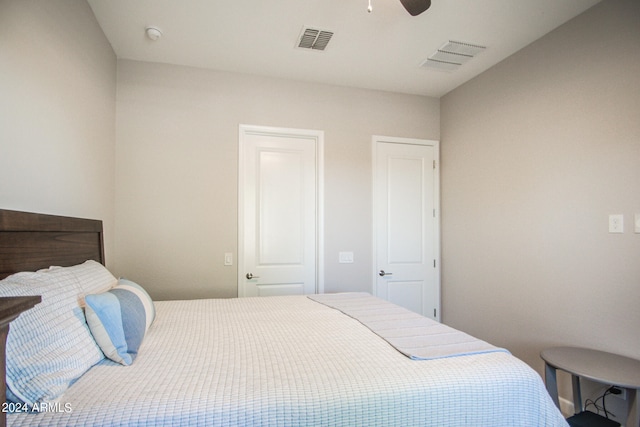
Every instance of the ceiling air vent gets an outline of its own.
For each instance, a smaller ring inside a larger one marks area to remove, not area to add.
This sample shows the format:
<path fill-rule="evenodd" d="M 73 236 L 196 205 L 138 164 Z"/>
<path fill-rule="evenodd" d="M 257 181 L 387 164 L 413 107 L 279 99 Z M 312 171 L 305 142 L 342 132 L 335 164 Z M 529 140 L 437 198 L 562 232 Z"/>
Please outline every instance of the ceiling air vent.
<path fill-rule="evenodd" d="M 476 55 L 486 49 L 486 47 L 478 45 L 467 43 L 452 41 L 448 41 L 432 54 L 420 65 L 423 67 L 433 68 L 438 70 L 453 71 L 457 69 Z"/>
<path fill-rule="evenodd" d="M 305 49 L 320 50 L 320 51 L 325 50 L 334 33 L 330 31 L 311 28 L 303 28 L 297 47 Z"/>
<path fill-rule="evenodd" d="M 434 59 L 428 59 L 422 63 L 420 67 L 425 67 L 439 70 L 448 71 L 453 71 L 459 68 L 461 64 L 443 61 L 438 60 Z"/>
<path fill-rule="evenodd" d="M 475 45 L 473 44 L 454 41 L 449 41 L 439 48 L 440 52 L 441 51 L 457 54 L 470 56 L 472 57 L 485 50 L 486 48 L 485 46 Z"/>

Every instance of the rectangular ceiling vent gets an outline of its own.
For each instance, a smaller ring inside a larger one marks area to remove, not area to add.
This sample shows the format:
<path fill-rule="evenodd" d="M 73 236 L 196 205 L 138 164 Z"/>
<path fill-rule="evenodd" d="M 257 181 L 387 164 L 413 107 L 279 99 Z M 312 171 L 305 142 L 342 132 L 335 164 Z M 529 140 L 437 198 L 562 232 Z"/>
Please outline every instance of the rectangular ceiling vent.
<path fill-rule="evenodd" d="M 451 53 L 470 56 L 472 57 L 484 51 L 487 47 L 468 43 L 453 41 L 449 41 L 439 48 L 439 50 Z"/>
<path fill-rule="evenodd" d="M 297 47 L 299 48 L 323 51 L 325 50 L 334 33 L 330 31 L 304 27 L 300 36 L 299 41 Z"/>
<path fill-rule="evenodd" d="M 478 54 L 485 50 L 485 46 L 453 41 L 448 41 L 428 57 L 420 66 L 430 68 L 447 71 L 454 71 Z"/>
<path fill-rule="evenodd" d="M 444 71 L 454 71 L 459 68 L 461 64 L 442 61 L 434 59 L 427 59 L 421 65 L 421 67 L 424 67 Z"/>

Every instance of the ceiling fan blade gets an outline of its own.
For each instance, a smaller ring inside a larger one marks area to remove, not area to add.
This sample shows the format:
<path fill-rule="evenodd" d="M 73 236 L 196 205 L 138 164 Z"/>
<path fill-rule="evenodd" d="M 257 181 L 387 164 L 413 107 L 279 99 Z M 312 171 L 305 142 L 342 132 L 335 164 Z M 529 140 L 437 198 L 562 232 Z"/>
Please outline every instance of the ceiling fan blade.
<path fill-rule="evenodd" d="M 402 4 L 405 8 L 412 16 L 416 16 L 422 13 L 428 9 L 431 5 L 431 0 L 400 0 Z"/>

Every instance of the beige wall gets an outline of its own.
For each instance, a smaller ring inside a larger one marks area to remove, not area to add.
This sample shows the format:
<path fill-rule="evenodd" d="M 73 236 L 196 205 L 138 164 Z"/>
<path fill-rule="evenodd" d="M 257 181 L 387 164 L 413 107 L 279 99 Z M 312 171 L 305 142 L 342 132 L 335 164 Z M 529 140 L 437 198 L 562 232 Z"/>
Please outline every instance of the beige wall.
<path fill-rule="evenodd" d="M 118 66 L 116 177 L 116 271 L 145 285 L 155 299 L 214 297 L 232 297 L 237 295 L 237 199 L 238 125 L 244 124 L 321 130 L 325 133 L 325 291 L 371 291 L 371 138 L 374 134 L 431 139 L 439 139 L 439 99 L 304 83 L 176 66 L 120 60 Z M 338 264 L 338 251 L 354 251 L 354 264 Z M 223 267 L 223 252 L 234 252 L 234 267 Z"/>
<path fill-rule="evenodd" d="M 116 57 L 87 3 L 75 0 L 34 1 L 30 0 L 0 0 L 0 208 L 104 219 L 107 263 L 111 262 L 113 245 Z"/>
<path fill-rule="evenodd" d="M 539 350 L 557 344 L 585 345 L 639 357 L 640 235 L 632 232 L 632 215 L 640 212 L 640 57 L 636 43 L 640 38 L 640 3 L 632 0 L 607 0 L 438 101 L 432 98 L 311 84 L 125 60 L 118 62 L 116 99 L 116 58 L 86 3 L 73 0 L 0 0 L 0 207 L 104 219 L 107 233 L 107 258 L 114 272 L 142 282 L 156 299 L 235 296 L 237 268 L 223 266 L 223 252 L 233 252 L 237 262 L 237 148 L 239 123 L 325 130 L 326 291 L 370 290 L 371 260 L 371 166 L 370 143 L 372 134 L 442 140 L 443 319 L 447 323 L 507 348 L 540 371 Z M 609 213 L 625 214 L 626 233 L 617 235 L 606 232 Z M 343 250 L 355 251 L 355 264 L 337 264 L 337 253 Z"/>
<path fill-rule="evenodd" d="M 509 349 L 541 372 L 540 350 L 555 345 L 587 346 L 640 358 L 640 235 L 633 232 L 633 215 L 640 212 L 640 4 L 634 0 L 606 0 L 441 99 L 442 216 L 443 249 L 443 316 L 446 323 Z M 625 234 L 608 234 L 608 214 L 624 213 Z"/>

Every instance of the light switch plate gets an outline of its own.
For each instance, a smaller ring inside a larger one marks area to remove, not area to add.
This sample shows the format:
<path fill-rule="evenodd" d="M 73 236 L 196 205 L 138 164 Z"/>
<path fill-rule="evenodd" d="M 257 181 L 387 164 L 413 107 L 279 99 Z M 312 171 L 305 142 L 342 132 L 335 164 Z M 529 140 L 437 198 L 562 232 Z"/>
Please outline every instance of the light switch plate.
<path fill-rule="evenodd" d="M 228 252 L 224 254 L 224 264 L 225 266 L 229 266 L 233 265 L 233 254 L 230 252 Z"/>
<path fill-rule="evenodd" d="M 635 216 L 635 233 L 640 233 L 640 213 L 636 213 Z"/>
<path fill-rule="evenodd" d="M 353 263 L 354 261 L 354 256 L 353 252 L 339 252 L 339 263 Z"/>
<path fill-rule="evenodd" d="M 624 231 L 624 218 L 623 214 L 612 214 L 610 215 L 609 216 L 609 233 L 623 233 Z"/>

